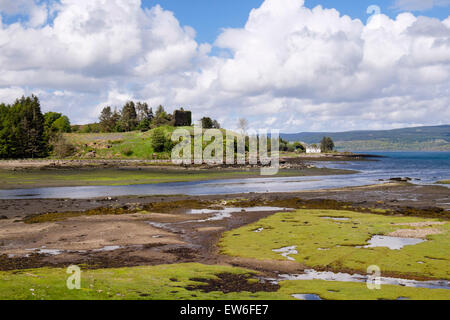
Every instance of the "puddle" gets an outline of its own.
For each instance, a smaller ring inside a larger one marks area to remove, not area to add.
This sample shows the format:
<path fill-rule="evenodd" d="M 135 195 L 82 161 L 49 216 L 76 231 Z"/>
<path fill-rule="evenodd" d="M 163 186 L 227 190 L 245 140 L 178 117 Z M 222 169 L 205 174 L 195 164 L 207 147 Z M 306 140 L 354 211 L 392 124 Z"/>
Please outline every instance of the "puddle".
<path fill-rule="evenodd" d="M 123 248 L 120 246 L 106 246 L 104 247 L 99 249 L 91 250 L 94 252 L 108 252 L 117 250 Z"/>
<path fill-rule="evenodd" d="M 293 210 L 288 208 L 268 207 L 260 207 L 242 208 L 236 207 L 238 208 L 225 208 L 220 210 L 208 209 L 193 209 L 186 211 L 186 214 L 198 215 L 203 214 L 209 214 L 213 215 L 212 217 L 204 220 L 198 220 L 197 222 L 215 221 L 219 221 L 231 217 L 233 213 L 252 212 L 259 212 L 266 211 L 264 212 L 276 211 L 280 211 L 280 212 L 284 211 Z"/>
<path fill-rule="evenodd" d="M 36 248 L 32 249 L 25 249 L 28 251 L 33 251 L 39 254 L 57 255 L 59 255 L 63 253 L 63 251 L 61 250 L 53 249 L 39 248 Z"/>
<path fill-rule="evenodd" d="M 387 247 L 392 250 L 399 250 L 403 248 L 404 246 L 415 245 L 425 242 L 427 240 L 412 238 L 402 238 L 398 237 L 380 236 L 375 236 L 370 240 L 369 241 L 369 245 L 363 247 L 364 248 Z"/>
<path fill-rule="evenodd" d="M 289 246 L 291 247 L 286 247 L 272 250 L 272 251 L 277 253 L 281 253 L 281 255 L 291 261 L 295 261 L 295 259 L 289 256 L 291 255 L 298 254 L 297 247 L 298 246 Z"/>
<path fill-rule="evenodd" d="M 329 219 L 335 221 L 349 221 L 350 219 L 351 218 L 339 217 L 320 217 L 323 219 Z"/>
<path fill-rule="evenodd" d="M 305 274 L 289 275 L 280 275 L 278 280 L 270 279 L 272 281 L 299 280 L 322 280 L 327 281 L 350 282 L 357 282 L 362 283 L 367 282 L 368 276 L 357 274 L 352 275 L 345 273 L 321 272 L 317 271 L 310 269 L 312 270 L 305 270 Z M 384 277 L 380 277 L 380 285 L 398 285 L 402 286 L 411 287 L 435 289 L 450 289 L 450 281 L 444 280 L 422 281 L 411 280 L 407 279 Z"/>
<path fill-rule="evenodd" d="M 51 249 L 41 248 L 29 249 L 25 249 L 28 251 L 32 251 L 39 254 L 44 254 L 56 256 L 56 255 L 60 255 L 64 253 L 75 253 L 73 252 L 80 253 L 86 253 L 90 251 L 95 252 L 108 252 L 117 250 L 123 248 L 120 246 L 106 246 L 104 247 L 99 249 L 87 250 L 69 250 Z M 11 258 L 16 256 L 14 255 L 9 255 Z"/>
<path fill-rule="evenodd" d="M 315 294 L 293 294 L 292 297 L 296 298 L 295 299 L 301 300 L 314 301 L 321 300 L 323 299 L 319 296 Z"/>

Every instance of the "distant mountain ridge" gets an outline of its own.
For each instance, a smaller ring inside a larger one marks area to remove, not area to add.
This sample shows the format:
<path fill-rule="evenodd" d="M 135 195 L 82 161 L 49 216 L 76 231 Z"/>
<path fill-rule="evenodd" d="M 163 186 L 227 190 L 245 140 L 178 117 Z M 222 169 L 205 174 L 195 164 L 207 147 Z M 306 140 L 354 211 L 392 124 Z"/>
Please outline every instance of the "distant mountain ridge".
<path fill-rule="evenodd" d="M 307 132 L 291 134 L 281 134 L 282 139 L 290 141 L 301 141 L 310 144 L 319 143 L 324 136 L 329 136 L 334 140 L 338 150 L 342 151 L 346 150 L 351 151 L 443 151 L 450 151 L 450 125 L 442 125 L 438 126 L 430 126 L 407 128 L 388 130 L 368 131 L 330 132 Z"/>

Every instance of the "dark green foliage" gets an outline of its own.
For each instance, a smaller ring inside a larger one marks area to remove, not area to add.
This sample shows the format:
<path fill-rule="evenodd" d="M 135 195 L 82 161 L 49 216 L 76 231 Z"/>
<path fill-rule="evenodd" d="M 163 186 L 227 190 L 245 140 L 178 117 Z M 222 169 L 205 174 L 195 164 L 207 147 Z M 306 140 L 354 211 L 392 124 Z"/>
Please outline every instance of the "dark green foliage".
<path fill-rule="evenodd" d="M 152 122 L 152 128 L 155 128 L 166 125 L 171 125 L 173 120 L 171 115 L 167 114 L 163 106 L 160 105 L 157 109 L 155 116 Z"/>
<path fill-rule="evenodd" d="M 203 130 L 204 129 L 220 129 L 221 126 L 220 125 L 217 120 L 214 120 L 209 117 L 204 117 L 200 120 L 201 122 Z"/>
<path fill-rule="evenodd" d="M 295 151 L 300 152 L 306 152 L 306 150 L 304 146 L 299 142 L 295 142 L 294 141 L 293 146 L 295 150 Z"/>
<path fill-rule="evenodd" d="M 289 151 L 289 149 L 288 142 L 284 140 L 281 137 L 279 140 L 279 150 L 282 151 Z"/>
<path fill-rule="evenodd" d="M 44 115 L 44 124 L 46 139 L 50 140 L 58 133 L 68 133 L 72 132 L 71 124 L 67 116 L 64 116 L 60 113 L 53 112 L 49 112 Z"/>
<path fill-rule="evenodd" d="M 136 108 L 135 107 L 135 103 L 132 101 L 128 101 L 124 106 L 122 110 L 120 122 L 120 126 L 122 130 L 126 132 L 135 130 L 138 124 Z"/>
<path fill-rule="evenodd" d="M 324 152 L 330 152 L 334 150 L 335 149 L 335 145 L 333 141 L 330 137 L 323 137 L 322 141 L 321 142 L 321 151 Z"/>
<path fill-rule="evenodd" d="M 191 126 L 192 124 L 192 112 L 188 111 L 184 111 L 183 107 L 179 110 L 175 110 L 173 118 L 175 127 L 187 126 Z"/>
<path fill-rule="evenodd" d="M 123 107 L 120 114 L 116 111 L 112 111 L 111 107 L 108 106 L 103 109 L 99 118 L 100 131 L 105 132 L 127 132 L 137 130 L 144 132 L 150 130 L 150 129 L 168 125 L 171 126 L 192 126 L 192 114 L 190 111 L 186 111 L 182 108 L 174 112 L 174 116 L 167 113 L 162 105 L 157 108 L 155 113 L 153 113 L 153 109 L 149 107 L 147 103 L 143 102 L 137 102 L 129 101 Z M 80 132 L 95 132 L 84 126 L 79 129 Z M 214 120 L 213 127 L 220 128 L 219 122 L 215 121 Z"/>
<path fill-rule="evenodd" d="M 23 97 L 19 99 L 12 105 L 0 105 L 0 158 L 8 158 L 12 159 L 19 158 L 34 158 L 47 156 L 48 150 L 48 138 L 45 132 L 45 120 L 41 111 L 39 99 L 35 96 Z"/>
<path fill-rule="evenodd" d="M 221 125 L 220 124 L 217 120 L 213 120 L 213 128 L 217 129 L 221 129 Z"/>
<path fill-rule="evenodd" d="M 203 117 L 200 121 L 201 121 L 202 127 L 204 129 L 212 129 L 213 127 L 213 120 L 211 118 L 207 117 Z"/>
<path fill-rule="evenodd" d="M 137 129 L 143 132 L 150 130 L 151 126 L 151 120 L 147 119 L 144 119 L 140 121 L 137 127 Z"/>
<path fill-rule="evenodd" d="M 152 134 L 152 142 L 151 140 L 152 147 L 155 152 L 163 152 L 165 149 L 165 145 L 166 147 L 167 140 L 164 129 L 162 128 L 158 128 L 154 130 Z"/>
<path fill-rule="evenodd" d="M 116 109 L 113 113 L 112 108 L 108 106 L 103 109 L 99 118 L 99 123 L 102 131 L 105 132 L 113 132 L 116 130 L 119 120 L 120 122 L 120 116 Z"/>

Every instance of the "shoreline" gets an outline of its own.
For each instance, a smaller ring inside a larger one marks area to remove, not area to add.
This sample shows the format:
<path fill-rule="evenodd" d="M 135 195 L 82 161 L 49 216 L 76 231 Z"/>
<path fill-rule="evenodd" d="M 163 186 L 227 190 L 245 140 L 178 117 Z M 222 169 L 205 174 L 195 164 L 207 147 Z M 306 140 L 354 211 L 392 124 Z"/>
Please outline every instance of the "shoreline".
<path fill-rule="evenodd" d="M 249 165 L 227 165 L 219 166 L 197 165 L 181 166 L 173 164 L 170 160 L 127 159 L 103 159 L 99 158 L 91 159 L 59 159 L 45 158 L 43 159 L 22 159 L 12 160 L 6 159 L 0 160 L 0 169 L 11 170 L 44 169 L 66 169 L 99 168 L 114 168 L 127 167 L 136 168 L 157 167 L 182 168 L 198 169 L 222 167 L 223 168 L 245 168 Z M 383 156 L 366 154 L 345 153 L 315 154 L 280 154 L 280 161 L 281 165 L 286 164 L 301 164 L 306 165 L 311 162 L 322 161 L 327 161 L 331 162 L 338 161 L 370 161 L 370 159 L 383 158 Z"/>
<path fill-rule="evenodd" d="M 134 167 L 102 168 L 65 169 L 31 169 L 18 171 L 4 170 L 0 169 L 0 189 L 5 191 L 10 190 L 26 190 L 43 188 L 64 187 L 109 186 L 153 185 L 167 183 L 198 182 L 205 181 L 239 179 L 254 178 L 295 177 L 305 177 L 341 175 L 349 175 L 358 173 L 357 171 L 341 169 L 321 168 L 310 166 L 296 167 L 281 169 L 277 175 L 271 176 L 260 176 L 260 169 L 254 168 L 237 169 L 235 168 L 195 168 L 197 169 L 179 167 L 175 168 L 161 167 L 154 167 L 138 168 Z"/>

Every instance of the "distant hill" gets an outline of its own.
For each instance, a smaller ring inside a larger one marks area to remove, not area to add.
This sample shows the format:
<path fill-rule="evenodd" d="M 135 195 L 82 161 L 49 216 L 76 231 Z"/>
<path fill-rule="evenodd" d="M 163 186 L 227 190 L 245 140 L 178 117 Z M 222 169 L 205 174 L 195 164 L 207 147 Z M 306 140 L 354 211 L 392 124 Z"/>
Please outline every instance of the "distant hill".
<path fill-rule="evenodd" d="M 281 134 L 282 139 L 290 141 L 302 141 L 310 144 L 319 143 L 324 136 L 329 136 L 334 140 L 338 150 L 342 151 L 346 150 L 351 151 L 443 151 L 450 151 L 450 125 L 437 126 L 419 127 L 389 130 L 371 131 L 354 131 L 334 133 L 327 132 L 313 133 L 308 132 L 292 134 Z"/>

